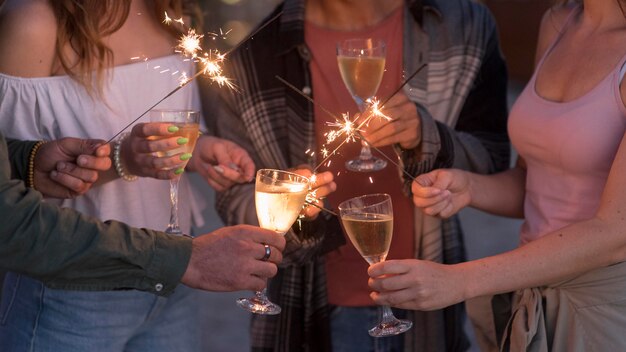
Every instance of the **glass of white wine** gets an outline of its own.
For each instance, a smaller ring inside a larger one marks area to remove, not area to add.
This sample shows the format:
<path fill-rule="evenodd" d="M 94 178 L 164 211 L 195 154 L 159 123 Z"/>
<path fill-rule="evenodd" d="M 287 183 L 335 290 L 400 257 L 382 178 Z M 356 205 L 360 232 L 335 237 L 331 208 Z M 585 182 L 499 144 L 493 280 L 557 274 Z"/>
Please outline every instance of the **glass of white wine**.
<path fill-rule="evenodd" d="M 177 148 L 162 152 L 156 152 L 158 157 L 181 155 L 192 153 L 199 135 L 199 112 L 191 110 L 173 110 L 151 110 L 149 113 L 151 122 L 158 122 L 167 123 L 172 125 L 178 127 L 177 131 L 166 137 L 149 137 L 153 140 L 160 138 L 169 138 L 173 137 L 186 138 L 188 141 Z M 180 176 L 170 179 L 170 199 L 171 209 L 169 222 L 165 232 L 170 234 L 181 235 L 182 232 L 179 226 L 178 211 L 178 188 Z M 188 159 L 180 161 L 184 164 L 179 166 L 181 171 L 185 168 Z"/>
<path fill-rule="evenodd" d="M 385 44 L 383 40 L 369 38 L 365 39 L 348 39 L 337 44 L 337 57 L 339 69 L 344 83 L 355 101 L 362 114 L 366 110 L 368 100 L 374 97 L 381 83 L 385 68 Z M 353 159 L 346 162 L 346 168 L 352 171 L 367 172 L 380 170 L 386 167 L 387 163 L 384 159 L 377 158 L 372 155 L 371 149 L 363 140 L 362 143 L 361 153 L 357 159 Z"/>
<path fill-rule="evenodd" d="M 255 193 L 255 205 L 260 227 L 274 231 L 279 234 L 284 235 L 292 226 L 303 208 L 310 185 L 310 180 L 306 177 L 286 171 L 271 169 L 261 169 L 256 172 Z M 244 309 L 256 314 L 275 315 L 281 312 L 281 307 L 270 301 L 266 295 L 266 289 L 255 292 L 255 297 L 238 299 L 237 304 Z"/>
<path fill-rule="evenodd" d="M 370 194 L 348 199 L 339 205 L 340 216 L 344 230 L 357 250 L 370 265 L 384 261 L 387 256 L 390 247 L 393 230 L 393 213 L 391 197 L 387 194 Z M 381 306 L 381 315 L 379 323 L 369 330 L 369 336 L 380 337 L 396 335 L 406 332 L 412 327 L 412 321 L 397 319 L 389 306 Z"/>

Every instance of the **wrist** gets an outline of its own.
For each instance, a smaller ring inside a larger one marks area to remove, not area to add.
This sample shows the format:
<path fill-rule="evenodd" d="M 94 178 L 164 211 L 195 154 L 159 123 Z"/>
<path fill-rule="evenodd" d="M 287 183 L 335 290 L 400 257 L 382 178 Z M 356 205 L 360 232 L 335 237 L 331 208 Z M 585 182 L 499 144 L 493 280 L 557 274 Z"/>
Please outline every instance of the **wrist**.
<path fill-rule="evenodd" d="M 36 159 L 37 155 L 41 147 L 47 142 L 43 141 L 37 141 L 33 146 L 30 151 L 28 160 L 26 177 L 25 182 L 26 180 L 26 186 L 31 188 L 36 189 L 35 180 L 35 167 Z"/>

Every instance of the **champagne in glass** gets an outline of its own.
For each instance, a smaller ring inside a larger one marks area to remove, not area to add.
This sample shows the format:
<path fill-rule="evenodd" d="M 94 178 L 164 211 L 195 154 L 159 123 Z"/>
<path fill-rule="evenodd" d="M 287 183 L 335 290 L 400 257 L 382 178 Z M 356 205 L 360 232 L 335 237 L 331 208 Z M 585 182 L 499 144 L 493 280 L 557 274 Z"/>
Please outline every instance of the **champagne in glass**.
<path fill-rule="evenodd" d="M 259 224 L 263 228 L 272 230 L 279 234 L 284 235 L 291 227 L 297 218 L 305 202 L 309 187 L 309 179 L 303 176 L 289 172 L 271 169 L 261 169 L 256 173 L 255 192 L 255 205 Z M 255 296 L 250 298 L 242 298 L 237 300 L 238 305 L 244 309 L 256 314 L 275 315 L 281 312 L 281 307 L 270 301 L 266 295 L 266 290 L 255 292 Z"/>
<path fill-rule="evenodd" d="M 167 157 L 192 152 L 199 136 L 199 112 L 190 110 L 150 110 L 150 122 L 158 122 L 167 123 L 178 127 L 178 131 L 165 138 L 177 137 L 189 140 L 184 144 L 177 148 L 165 151 L 160 151 L 156 153 L 158 157 Z M 165 233 L 180 235 L 182 232 L 179 227 L 178 212 L 178 186 L 180 177 L 176 177 L 170 180 L 170 202 L 171 206 L 170 219 L 167 227 Z M 177 167 L 184 168 L 187 162 L 181 160 L 182 165 Z"/>
<path fill-rule="evenodd" d="M 344 230 L 357 250 L 370 265 L 385 260 L 390 247 L 393 230 L 393 214 L 391 198 L 388 194 L 371 194 L 349 199 L 339 205 L 340 216 Z M 381 307 L 381 315 L 380 322 L 368 331 L 371 337 L 380 337 L 396 335 L 406 332 L 412 327 L 412 321 L 397 319 L 388 305 Z"/>
<path fill-rule="evenodd" d="M 337 45 L 337 57 L 339 69 L 344 83 L 355 101 L 361 113 L 365 112 L 368 100 L 374 97 L 382 80 L 385 66 L 385 46 L 384 41 L 370 38 L 365 39 L 351 39 L 343 41 Z M 372 155 L 370 147 L 362 140 L 362 148 L 359 158 L 347 161 L 346 166 L 349 170 L 362 172 L 377 171 L 382 169 L 388 165 L 386 161 Z"/>

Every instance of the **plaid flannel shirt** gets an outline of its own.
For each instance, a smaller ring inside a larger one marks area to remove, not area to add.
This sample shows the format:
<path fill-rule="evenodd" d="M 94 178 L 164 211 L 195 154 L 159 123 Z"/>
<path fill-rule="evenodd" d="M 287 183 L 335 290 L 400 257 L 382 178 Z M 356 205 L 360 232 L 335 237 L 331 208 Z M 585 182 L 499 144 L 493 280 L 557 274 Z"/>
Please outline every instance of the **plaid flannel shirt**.
<path fill-rule="evenodd" d="M 507 119 L 506 90 L 507 74 L 500 50 L 494 21 L 488 10 L 482 5 L 466 0 L 407 0 L 404 23 L 404 70 L 409 74 L 425 62 L 429 65 L 411 80 L 404 91 L 415 103 L 421 116 L 422 142 L 413 151 L 396 148 L 403 168 L 414 176 L 441 167 L 455 167 L 482 173 L 491 173 L 508 168 L 510 148 L 506 128 Z M 279 76 L 306 92 L 310 92 L 309 52 L 304 41 L 304 16 L 305 0 L 285 0 L 267 19 L 282 14 L 229 56 L 226 75 L 233 78 L 240 92 L 225 90 L 205 94 L 205 110 L 210 131 L 218 136 L 235 141 L 250 153 L 258 168 L 288 169 L 304 163 L 317 165 L 304 151 L 316 150 L 312 104 L 275 79 Z M 269 282 L 270 298 L 284 309 L 279 316 L 252 316 L 252 351 L 327 351 L 330 346 L 323 253 L 345 242 L 338 221 L 322 213 L 315 221 L 298 223 L 288 235 L 285 259 L 277 276 Z M 407 335 L 406 351 L 459 351 L 467 348 L 467 341 L 463 332 L 464 306 L 460 304 L 434 312 L 411 312 L 415 326 Z M 442 221 L 426 217 L 416 210 L 415 237 L 415 257 L 446 263 L 457 263 L 465 260 L 461 228 L 457 217 Z M 218 194 L 216 202 L 218 212 L 226 224 L 258 224 L 254 204 L 254 184 L 243 184 Z M 405 192 L 410 193 L 411 179 L 405 178 Z"/>

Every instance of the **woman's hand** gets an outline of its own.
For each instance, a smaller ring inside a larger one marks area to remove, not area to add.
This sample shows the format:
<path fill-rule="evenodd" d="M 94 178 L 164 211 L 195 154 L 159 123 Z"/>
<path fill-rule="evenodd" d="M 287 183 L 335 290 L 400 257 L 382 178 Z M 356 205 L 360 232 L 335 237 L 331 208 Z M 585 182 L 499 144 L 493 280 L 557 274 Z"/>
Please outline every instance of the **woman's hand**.
<path fill-rule="evenodd" d="M 370 293 L 370 297 L 379 305 L 388 305 L 404 309 L 420 310 L 427 311 L 439 309 L 466 300 L 465 291 L 467 277 L 458 266 L 441 264 L 422 260 L 410 259 L 406 260 L 390 260 L 372 265 L 368 270 L 370 287 L 374 292 Z"/>
<path fill-rule="evenodd" d="M 245 183 L 250 182 L 254 179 L 255 165 L 246 150 L 235 143 L 227 140 L 211 136 L 202 135 L 199 139 L 194 150 L 194 154 L 187 167 L 191 171 L 199 173 L 207 182 L 211 186 L 217 191 L 224 191 L 238 183 Z"/>
<path fill-rule="evenodd" d="M 466 172 L 455 169 L 440 169 L 418 176 L 412 184 L 413 203 L 417 207 L 421 209 L 423 213 L 432 216 L 437 216 L 443 218 L 447 218 L 455 214 L 461 209 L 470 204 L 471 199 L 469 178 Z"/>
<path fill-rule="evenodd" d="M 170 156 L 165 156 L 159 157 L 156 153 L 170 151 L 178 148 L 189 142 L 189 139 L 174 135 L 178 130 L 177 126 L 168 123 L 154 122 L 149 123 L 140 123 L 134 126 L 129 136 L 122 142 L 121 153 L 121 160 L 127 173 L 141 177 L 150 177 L 160 179 L 171 179 L 176 177 L 182 173 L 187 162 L 192 157 L 191 153 L 180 153 Z"/>
<path fill-rule="evenodd" d="M 337 187 L 332 173 L 328 171 L 316 174 L 315 175 L 309 193 L 313 195 L 315 199 L 314 202 L 317 206 L 310 205 L 306 205 L 303 209 L 300 215 L 304 216 L 307 219 L 312 220 L 316 218 L 324 205 L 322 200 L 331 193 L 335 191 Z M 308 165 L 301 165 L 290 171 L 306 177 L 310 178 L 314 175 Z M 308 200 L 312 200 L 311 197 L 307 197 Z"/>
<path fill-rule="evenodd" d="M 34 165 L 34 182 L 36 189 L 45 196 L 55 198 L 73 198 L 87 192 L 98 179 L 99 173 L 107 170 L 111 167 L 110 152 L 110 145 L 103 143 L 106 141 L 74 138 L 62 138 L 42 145 L 36 155 Z"/>

